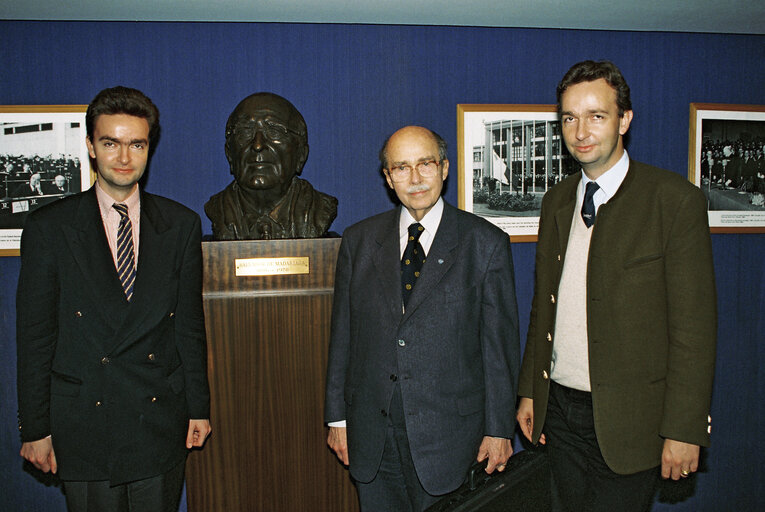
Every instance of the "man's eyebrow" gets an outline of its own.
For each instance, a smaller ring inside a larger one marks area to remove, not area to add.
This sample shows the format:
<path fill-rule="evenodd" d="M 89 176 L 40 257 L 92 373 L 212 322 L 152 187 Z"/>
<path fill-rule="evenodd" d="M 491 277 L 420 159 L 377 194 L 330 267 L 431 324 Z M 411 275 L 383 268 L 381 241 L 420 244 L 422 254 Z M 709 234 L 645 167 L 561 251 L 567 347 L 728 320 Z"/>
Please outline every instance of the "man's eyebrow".
<path fill-rule="evenodd" d="M 435 156 L 431 155 L 427 155 L 429 156 L 424 156 L 417 159 L 416 162 L 418 163 L 427 162 L 433 160 L 437 161 L 438 160 Z M 410 163 L 409 161 L 405 161 L 401 160 L 403 161 L 392 161 L 391 164 L 392 166 L 405 165 Z"/>
<path fill-rule="evenodd" d="M 118 138 L 111 136 L 107 135 L 103 135 L 97 140 L 102 141 L 109 141 L 122 144 L 124 142 Z M 149 143 L 147 139 L 142 138 L 140 139 L 133 139 L 128 142 L 128 144 L 145 143 L 143 144 Z"/>
<path fill-rule="evenodd" d="M 608 110 L 604 109 L 590 109 L 585 111 L 584 110 L 583 114 L 599 114 L 608 113 Z M 564 110 L 560 112 L 561 117 L 562 116 L 569 115 L 577 115 L 575 112 L 566 110 Z"/>

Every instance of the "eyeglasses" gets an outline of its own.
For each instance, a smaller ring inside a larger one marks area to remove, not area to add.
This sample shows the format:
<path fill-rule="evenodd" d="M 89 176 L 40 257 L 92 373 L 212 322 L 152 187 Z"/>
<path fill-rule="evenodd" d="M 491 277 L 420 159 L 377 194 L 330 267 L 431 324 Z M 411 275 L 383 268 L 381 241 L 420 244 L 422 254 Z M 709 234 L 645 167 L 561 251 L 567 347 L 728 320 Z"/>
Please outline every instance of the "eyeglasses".
<path fill-rule="evenodd" d="M 256 135 L 257 131 L 261 131 L 267 140 L 274 142 L 279 142 L 287 140 L 290 134 L 299 135 L 298 132 L 280 124 L 275 123 L 269 120 L 265 120 L 261 123 L 254 122 L 238 123 L 231 127 L 227 133 L 227 137 L 233 135 L 236 141 L 240 144 L 247 144 L 254 140 Z"/>
<path fill-rule="evenodd" d="M 399 165 L 386 169 L 390 178 L 394 182 L 402 182 L 408 180 L 414 168 L 423 178 L 430 178 L 435 176 L 440 166 L 440 162 L 433 160 L 424 162 L 420 162 L 413 166 L 406 164 Z"/>

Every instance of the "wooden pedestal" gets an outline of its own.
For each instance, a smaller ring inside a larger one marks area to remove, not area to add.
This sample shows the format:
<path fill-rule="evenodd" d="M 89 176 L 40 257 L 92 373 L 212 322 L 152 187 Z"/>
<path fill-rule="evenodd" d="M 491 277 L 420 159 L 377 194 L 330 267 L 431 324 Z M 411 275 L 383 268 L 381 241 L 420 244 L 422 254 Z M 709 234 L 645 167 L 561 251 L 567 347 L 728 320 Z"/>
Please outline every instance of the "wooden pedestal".
<path fill-rule="evenodd" d="M 335 266 L 340 238 L 329 239 L 220 242 L 203 242 L 204 276 L 204 302 L 208 345 L 212 435 L 203 450 L 191 453 L 187 465 L 187 492 L 189 512 L 278 511 L 358 511 L 356 494 L 346 471 L 326 445 L 326 428 L 323 422 L 323 401 Z M 236 277 L 235 259 L 309 257 L 309 274 Z"/>

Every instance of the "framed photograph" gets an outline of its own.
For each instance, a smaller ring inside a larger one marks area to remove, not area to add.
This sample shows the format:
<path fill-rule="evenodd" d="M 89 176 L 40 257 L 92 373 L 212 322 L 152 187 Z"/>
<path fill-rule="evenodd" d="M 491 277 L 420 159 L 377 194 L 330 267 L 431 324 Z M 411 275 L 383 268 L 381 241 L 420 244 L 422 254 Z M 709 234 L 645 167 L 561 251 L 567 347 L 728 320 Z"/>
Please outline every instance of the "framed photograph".
<path fill-rule="evenodd" d="M 765 233 L 765 105 L 746 105 L 691 103 L 689 128 L 689 180 L 701 188 L 707 198 L 710 229 L 714 233 L 733 233 L 740 232 Z"/>
<path fill-rule="evenodd" d="M 49 106 L 0 106 L 0 256 L 19 255 L 21 234 L 26 217 L 31 211 L 71 194 L 87 189 L 94 182 L 85 140 L 86 134 L 85 117 L 87 105 L 53 105 Z"/>
<path fill-rule="evenodd" d="M 579 167 L 567 152 L 561 136 L 560 122 L 555 105 L 473 104 L 458 104 L 458 141 L 459 207 L 487 219 L 509 234 L 513 242 L 536 241 L 543 194 L 566 176 L 578 171 Z"/>

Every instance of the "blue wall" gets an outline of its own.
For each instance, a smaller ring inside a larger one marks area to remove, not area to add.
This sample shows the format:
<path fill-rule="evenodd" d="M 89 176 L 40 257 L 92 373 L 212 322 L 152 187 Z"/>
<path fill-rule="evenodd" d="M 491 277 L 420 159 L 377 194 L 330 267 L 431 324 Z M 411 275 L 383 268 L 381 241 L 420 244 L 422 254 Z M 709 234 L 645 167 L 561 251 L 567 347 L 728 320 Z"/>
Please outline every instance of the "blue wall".
<path fill-rule="evenodd" d="M 121 84 L 142 89 L 160 107 L 163 132 L 149 171 L 147 190 L 181 201 L 201 214 L 205 233 L 211 231 L 202 209 L 204 201 L 231 181 L 223 150 L 225 120 L 238 101 L 252 92 L 267 90 L 285 96 L 299 108 L 308 123 L 311 152 L 303 175 L 320 190 L 337 196 L 341 204 L 332 230 L 339 232 L 355 221 L 392 207 L 377 171 L 376 153 L 387 134 L 406 124 L 421 124 L 437 130 L 452 144 L 449 154 L 456 170 L 456 103 L 555 103 L 554 86 L 571 64 L 584 59 L 610 59 L 618 64 L 631 85 L 635 114 L 627 144 L 632 157 L 686 175 L 688 148 L 689 102 L 765 104 L 765 36 L 487 28 L 234 23 L 0 22 L 0 104 L 87 104 L 101 88 Z M 762 433 L 765 349 L 763 341 L 765 235 L 713 235 L 720 315 L 718 362 L 713 403 L 713 446 L 706 452 L 706 471 L 663 497 L 668 502 L 690 495 L 671 510 L 734 510 L 764 502 L 758 456 L 765 451 Z M 0 493 L 4 510 L 53 511 L 66 509 L 59 489 L 38 484 L 22 467 L 16 425 L 15 356 L 15 291 L 19 258 L 0 258 L 0 446 Z M 532 291 L 534 244 L 526 243 L 513 245 L 521 319 L 528 319 Z M 457 203 L 456 171 L 446 191 L 447 201 Z M 666 503 L 658 503 L 654 510 L 670 510 Z"/>

